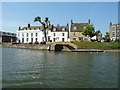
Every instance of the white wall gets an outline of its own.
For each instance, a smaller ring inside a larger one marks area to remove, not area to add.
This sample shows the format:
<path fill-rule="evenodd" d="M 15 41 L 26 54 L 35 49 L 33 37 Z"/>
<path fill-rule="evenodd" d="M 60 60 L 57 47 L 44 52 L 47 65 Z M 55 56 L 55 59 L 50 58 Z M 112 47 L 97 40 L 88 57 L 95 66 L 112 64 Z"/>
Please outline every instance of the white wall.
<path fill-rule="evenodd" d="M 51 32 L 51 38 L 52 42 L 54 42 L 54 38 L 55 38 L 55 42 L 62 42 L 62 38 L 64 38 L 64 42 L 67 42 L 68 40 L 68 32 L 57 32 Z M 54 34 L 54 33 L 55 33 L 55 37 Z M 64 33 L 64 37 L 63 34 L 63 33 Z"/>
<path fill-rule="evenodd" d="M 16 35 L 17 33 L 18 41 L 19 39 L 21 43 L 22 42 L 22 38 L 24 38 L 24 43 L 28 43 L 31 42 L 31 38 L 33 38 L 33 44 L 36 40 L 36 37 L 38 40 L 36 41 L 40 42 L 44 41 L 43 40 L 44 35 L 42 31 L 38 30 L 20 30 L 18 31 L 17 29 Z M 31 36 L 31 33 L 33 33 L 33 36 Z M 23 33 L 24 36 L 22 36 Z M 27 35 L 28 32 L 28 36 Z M 36 35 L 37 32 L 37 36 Z M 28 37 L 28 41 L 27 40 Z"/>
<path fill-rule="evenodd" d="M 31 42 L 31 38 L 33 38 L 33 44 L 36 40 L 36 38 L 38 38 L 37 42 L 38 40 L 38 42 L 42 42 L 44 37 L 44 33 L 42 31 L 38 30 L 17 30 L 16 35 L 17 33 L 18 41 L 19 39 L 21 43 L 22 42 L 22 38 L 24 38 L 24 43 L 28 43 Z M 61 31 L 59 32 L 53 32 L 52 33 L 49 29 L 48 32 L 47 36 L 50 36 L 50 41 L 51 39 L 53 43 L 54 42 L 54 38 L 55 38 L 55 42 L 62 42 L 62 38 L 64 38 L 64 42 L 67 42 L 68 40 L 68 32 L 63 31 L 65 32 L 62 32 Z M 31 36 L 31 33 L 33 33 L 33 36 Z M 36 33 L 38 33 L 38 34 L 36 37 Z M 28 32 L 28 36 L 27 38 L 27 34 Z M 24 36 L 22 36 L 23 33 Z M 54 34 L 54 33 L 55 33 L 55 37 Z M 64 33 L 64 37 L 63 34 L 63 33 Z M 28 37 L 28 42 L 27 40 Z M 44 40 L 45 40 L 45 39 L 44 38 Z"/>

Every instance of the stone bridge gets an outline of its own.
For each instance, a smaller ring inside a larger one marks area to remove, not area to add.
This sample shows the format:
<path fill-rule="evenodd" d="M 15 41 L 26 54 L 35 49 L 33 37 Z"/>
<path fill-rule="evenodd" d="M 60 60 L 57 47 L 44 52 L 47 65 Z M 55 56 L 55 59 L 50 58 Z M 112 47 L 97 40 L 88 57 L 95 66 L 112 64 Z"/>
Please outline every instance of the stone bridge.
<path fill-rule="evenodd" d="M 64 51 L 62 50 L 67 51 L 71 51 L 77 49 L 77 46 L 75 44 L 68 42 L 52 42 L 47 44 L 51 45 L 49 46 L 49 50 L 60 51 Z"/>

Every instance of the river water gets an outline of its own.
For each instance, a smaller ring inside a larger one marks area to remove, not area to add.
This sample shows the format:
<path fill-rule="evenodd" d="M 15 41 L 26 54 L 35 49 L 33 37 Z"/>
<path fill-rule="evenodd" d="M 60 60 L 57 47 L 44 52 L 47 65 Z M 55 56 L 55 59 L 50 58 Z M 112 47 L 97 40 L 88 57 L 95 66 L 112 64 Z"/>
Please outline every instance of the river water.
<path fill-rule="evenodd" d="M 120 53 L 105 52 L 99 53 L 90 53 L 84 52 L 86 53 L 80 52 L 61 52 L 33 50 L 22 49 L 6 48 L 2 48 L 2 84 L 3 88 L 52 88 L 117 88 L 118 86 L 118 55 L 120 55 Z"/>

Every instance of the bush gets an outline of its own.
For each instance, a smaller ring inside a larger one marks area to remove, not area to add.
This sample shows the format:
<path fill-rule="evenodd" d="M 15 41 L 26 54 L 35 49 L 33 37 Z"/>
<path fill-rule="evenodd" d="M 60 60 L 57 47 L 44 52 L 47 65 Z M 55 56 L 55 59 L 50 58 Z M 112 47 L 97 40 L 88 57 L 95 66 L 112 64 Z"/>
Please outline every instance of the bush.
<path fill-rule="evenodd" d="M 40 43 L 36 41 L 34 44 L 38 44 Z"/>
<path fill-rule="evenodd" d="M 39 43 L 41 44 L 46 44 L 45 40 L 44 42 Z"/>
<path fill-rule="evenodd" d="M 29 44 L 32 44 L 32 42 L 29 42 Z"/>

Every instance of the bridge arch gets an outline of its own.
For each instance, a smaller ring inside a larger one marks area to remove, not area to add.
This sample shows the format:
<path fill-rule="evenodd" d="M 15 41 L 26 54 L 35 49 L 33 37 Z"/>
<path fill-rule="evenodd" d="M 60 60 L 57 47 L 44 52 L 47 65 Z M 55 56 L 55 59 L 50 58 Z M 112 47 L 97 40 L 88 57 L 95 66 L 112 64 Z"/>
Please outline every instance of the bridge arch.
<path fill-rule="evenodd" d="M 63 51 L 61 50 L 68 48 L 66 49 L 69 49 L 71 51 L 75 49 L 76 49 L 76 48 L 68 44 L 56 44 L 55 47 L 55 51 Z M 65 48 L 63 47 L 67 47 Z"/>

